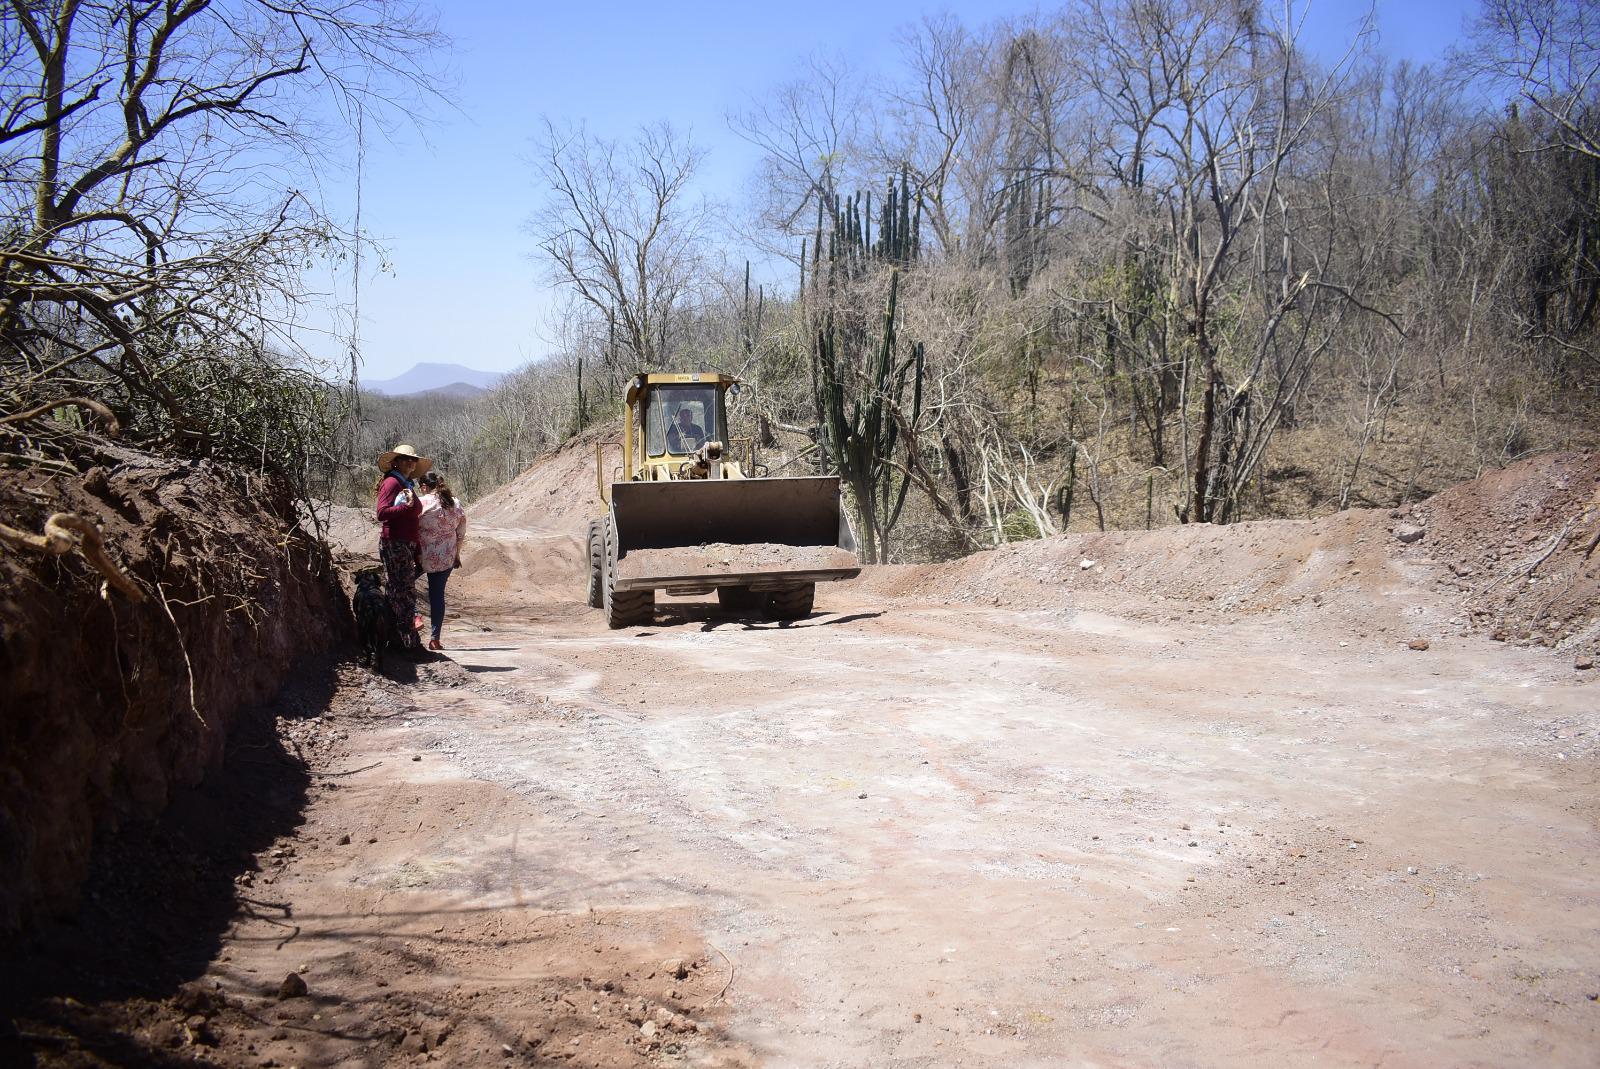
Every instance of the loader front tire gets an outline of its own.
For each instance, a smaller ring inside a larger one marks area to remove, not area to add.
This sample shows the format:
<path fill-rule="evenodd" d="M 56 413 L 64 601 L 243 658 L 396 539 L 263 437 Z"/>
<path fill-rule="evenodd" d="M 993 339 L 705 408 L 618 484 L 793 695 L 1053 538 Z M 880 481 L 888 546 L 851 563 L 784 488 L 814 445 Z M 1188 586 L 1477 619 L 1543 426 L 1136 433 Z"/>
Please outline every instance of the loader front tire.
<path fill-rule="evenodd" d="M 774 591 L 766 595 L 763 607 L 764 613 L 769 619 L 780 620 L 793 620 L 802 618 L 812 613 L 814 604 L 815 583 L 807 583 Z"/>
<path fill-rule="evenodd" d="M 589 524 L 587 546 L 589 563 L 587 599 L 589 607 L 604 608 L 604 582 L 606 562 L 605 529 L 603 521 L 591 520 Z"/>
<path fill-rule="evenodd" d="M 617 564 L 617 536 L 614 528 L 608 525 L 605 540 L 603 595 L 603 607 L 607 625 L 612 629 L 649 624 L 653 618 L 654 608 L 654 590 L 620 592 L 615 590 L 615 583 Z"/>
<path fill-rule="evenodd" d="M 746 585 L 720 587 L 716 589 L 717 598 L 721 609 L 729 611 L 740 611 L 756 609 L 762 605 L 762 596 Z"/>

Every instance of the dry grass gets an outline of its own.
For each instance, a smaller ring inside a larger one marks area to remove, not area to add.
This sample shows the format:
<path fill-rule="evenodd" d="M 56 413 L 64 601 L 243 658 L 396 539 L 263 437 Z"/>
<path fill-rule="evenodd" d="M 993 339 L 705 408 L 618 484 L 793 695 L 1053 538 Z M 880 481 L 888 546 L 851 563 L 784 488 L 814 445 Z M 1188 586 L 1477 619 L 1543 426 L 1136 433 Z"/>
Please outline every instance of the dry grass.
<path fill-rule="evenodd" d="M 1527 457 L 1558 451 L 1600 449 L 1600 421 L 1590 414 L 1566 412 L 1521 415 L 1518 420 L 1480 418 L 1475 427 L 1470 413 L 1457 407 L 1415 405 L 1396 409 L 1358 455 L 1356 439 L 1347 423 L 1323 420 L 1278 432 L 1240 513 L 1240 519 L 1313 518 L 1348 508 L 1391 508 L 1419 500 Z M 1181 471 L 1153 468 L 1124 425 L 1082 443 L 1068 531 L 1133 530 L 1177 524 L 1175 509 L 1182 496 Z M 895 537 L 895 560 L 947 559 L 960 551 L 941 517 L 918 495 L 913 493 Z M 1033 538 L 1037 532 L 1019 511 L 1007 518 L 1007 541 Z M 1040 458 L 1044 476 L 1063 486 L 1064 453 Z"/>

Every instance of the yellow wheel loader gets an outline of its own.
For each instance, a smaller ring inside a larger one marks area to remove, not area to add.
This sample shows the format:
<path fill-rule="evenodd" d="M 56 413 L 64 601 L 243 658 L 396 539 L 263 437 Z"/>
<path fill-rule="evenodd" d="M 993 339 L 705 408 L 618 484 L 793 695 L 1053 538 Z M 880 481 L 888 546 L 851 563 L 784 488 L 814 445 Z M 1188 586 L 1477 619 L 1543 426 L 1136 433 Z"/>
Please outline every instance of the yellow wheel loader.
<path fill-rule="evenodd" d="M 603 610 L 612 629 L 649 623 L 658 591 L 679 595 L 715 593 L 726 609 L 760 609 L 771 619 L 797 619 L 812 612 L 815 583 L 853 578 L 860 572 L 855 539 L 842 504 L 838 477 L 757 477 L 753 441 L 727 437 L 726 398 L 741 386 L 735 377 L 711 373 L 639 374 L 628 383 L 622 461 L 606 480 L 604 443 L 596 444 L 596 489 L 606 513 L 588 524 L 588 603 Z"/>

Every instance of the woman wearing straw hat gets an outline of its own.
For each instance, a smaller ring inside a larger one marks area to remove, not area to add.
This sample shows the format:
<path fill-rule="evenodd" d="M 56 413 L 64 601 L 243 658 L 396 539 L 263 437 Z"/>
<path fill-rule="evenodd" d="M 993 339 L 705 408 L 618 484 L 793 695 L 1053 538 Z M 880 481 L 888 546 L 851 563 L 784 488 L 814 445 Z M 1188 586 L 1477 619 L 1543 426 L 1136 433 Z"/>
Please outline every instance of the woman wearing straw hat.
<path fill-rule="evenodd" d="M 401 444 L 379 456 L 378 467 L 385 472 L 377 490 L 376 517 L 380 522 L 380 557 L 385 571 L 389 599 L 399 624 L 403 647 L 411 654 L 420 654 L 422 649 L 417 629 L 416 602 L 414 585 L 418 572 L 419 539 L 418 520 L 423 508 L 415 481 L 431 468 L 432 460 L 419 455 L 410 445 Z"/>

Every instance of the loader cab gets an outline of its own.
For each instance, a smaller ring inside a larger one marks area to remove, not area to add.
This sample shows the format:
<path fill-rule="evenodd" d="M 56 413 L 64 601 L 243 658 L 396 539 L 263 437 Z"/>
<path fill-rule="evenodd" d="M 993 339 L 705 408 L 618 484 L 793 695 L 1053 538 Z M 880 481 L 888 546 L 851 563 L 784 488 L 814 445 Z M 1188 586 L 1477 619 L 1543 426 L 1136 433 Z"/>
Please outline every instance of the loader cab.
<path fill-rule="evenodd" d="M 632 379 L 626 393 L 627 419 L 624 432 L 624 469 L 618 473 L 624 481 L 746 478 L 754 466 L 754 443 L 747 439 L 730 440 L 726 409 L 726 396 L 739 388 L 739 380 L 733 376 L 702 372 L 681 374 L 639 374 Z M 702 445 L 720 443 L 712 456 L 700 456 Z M 604 481 L 600 479 L 601 497 L 605 499 Z"/>
<path fill-rule="evenodd" d="M 726 424 L 722 391 L 717 384 L 674 383 L 650 387 L 642 416 L 646 456 L 652 459 L 667 458 L 682 459 L 693 455 L 705 441 L 725 441 L 724 428 Z"/>

